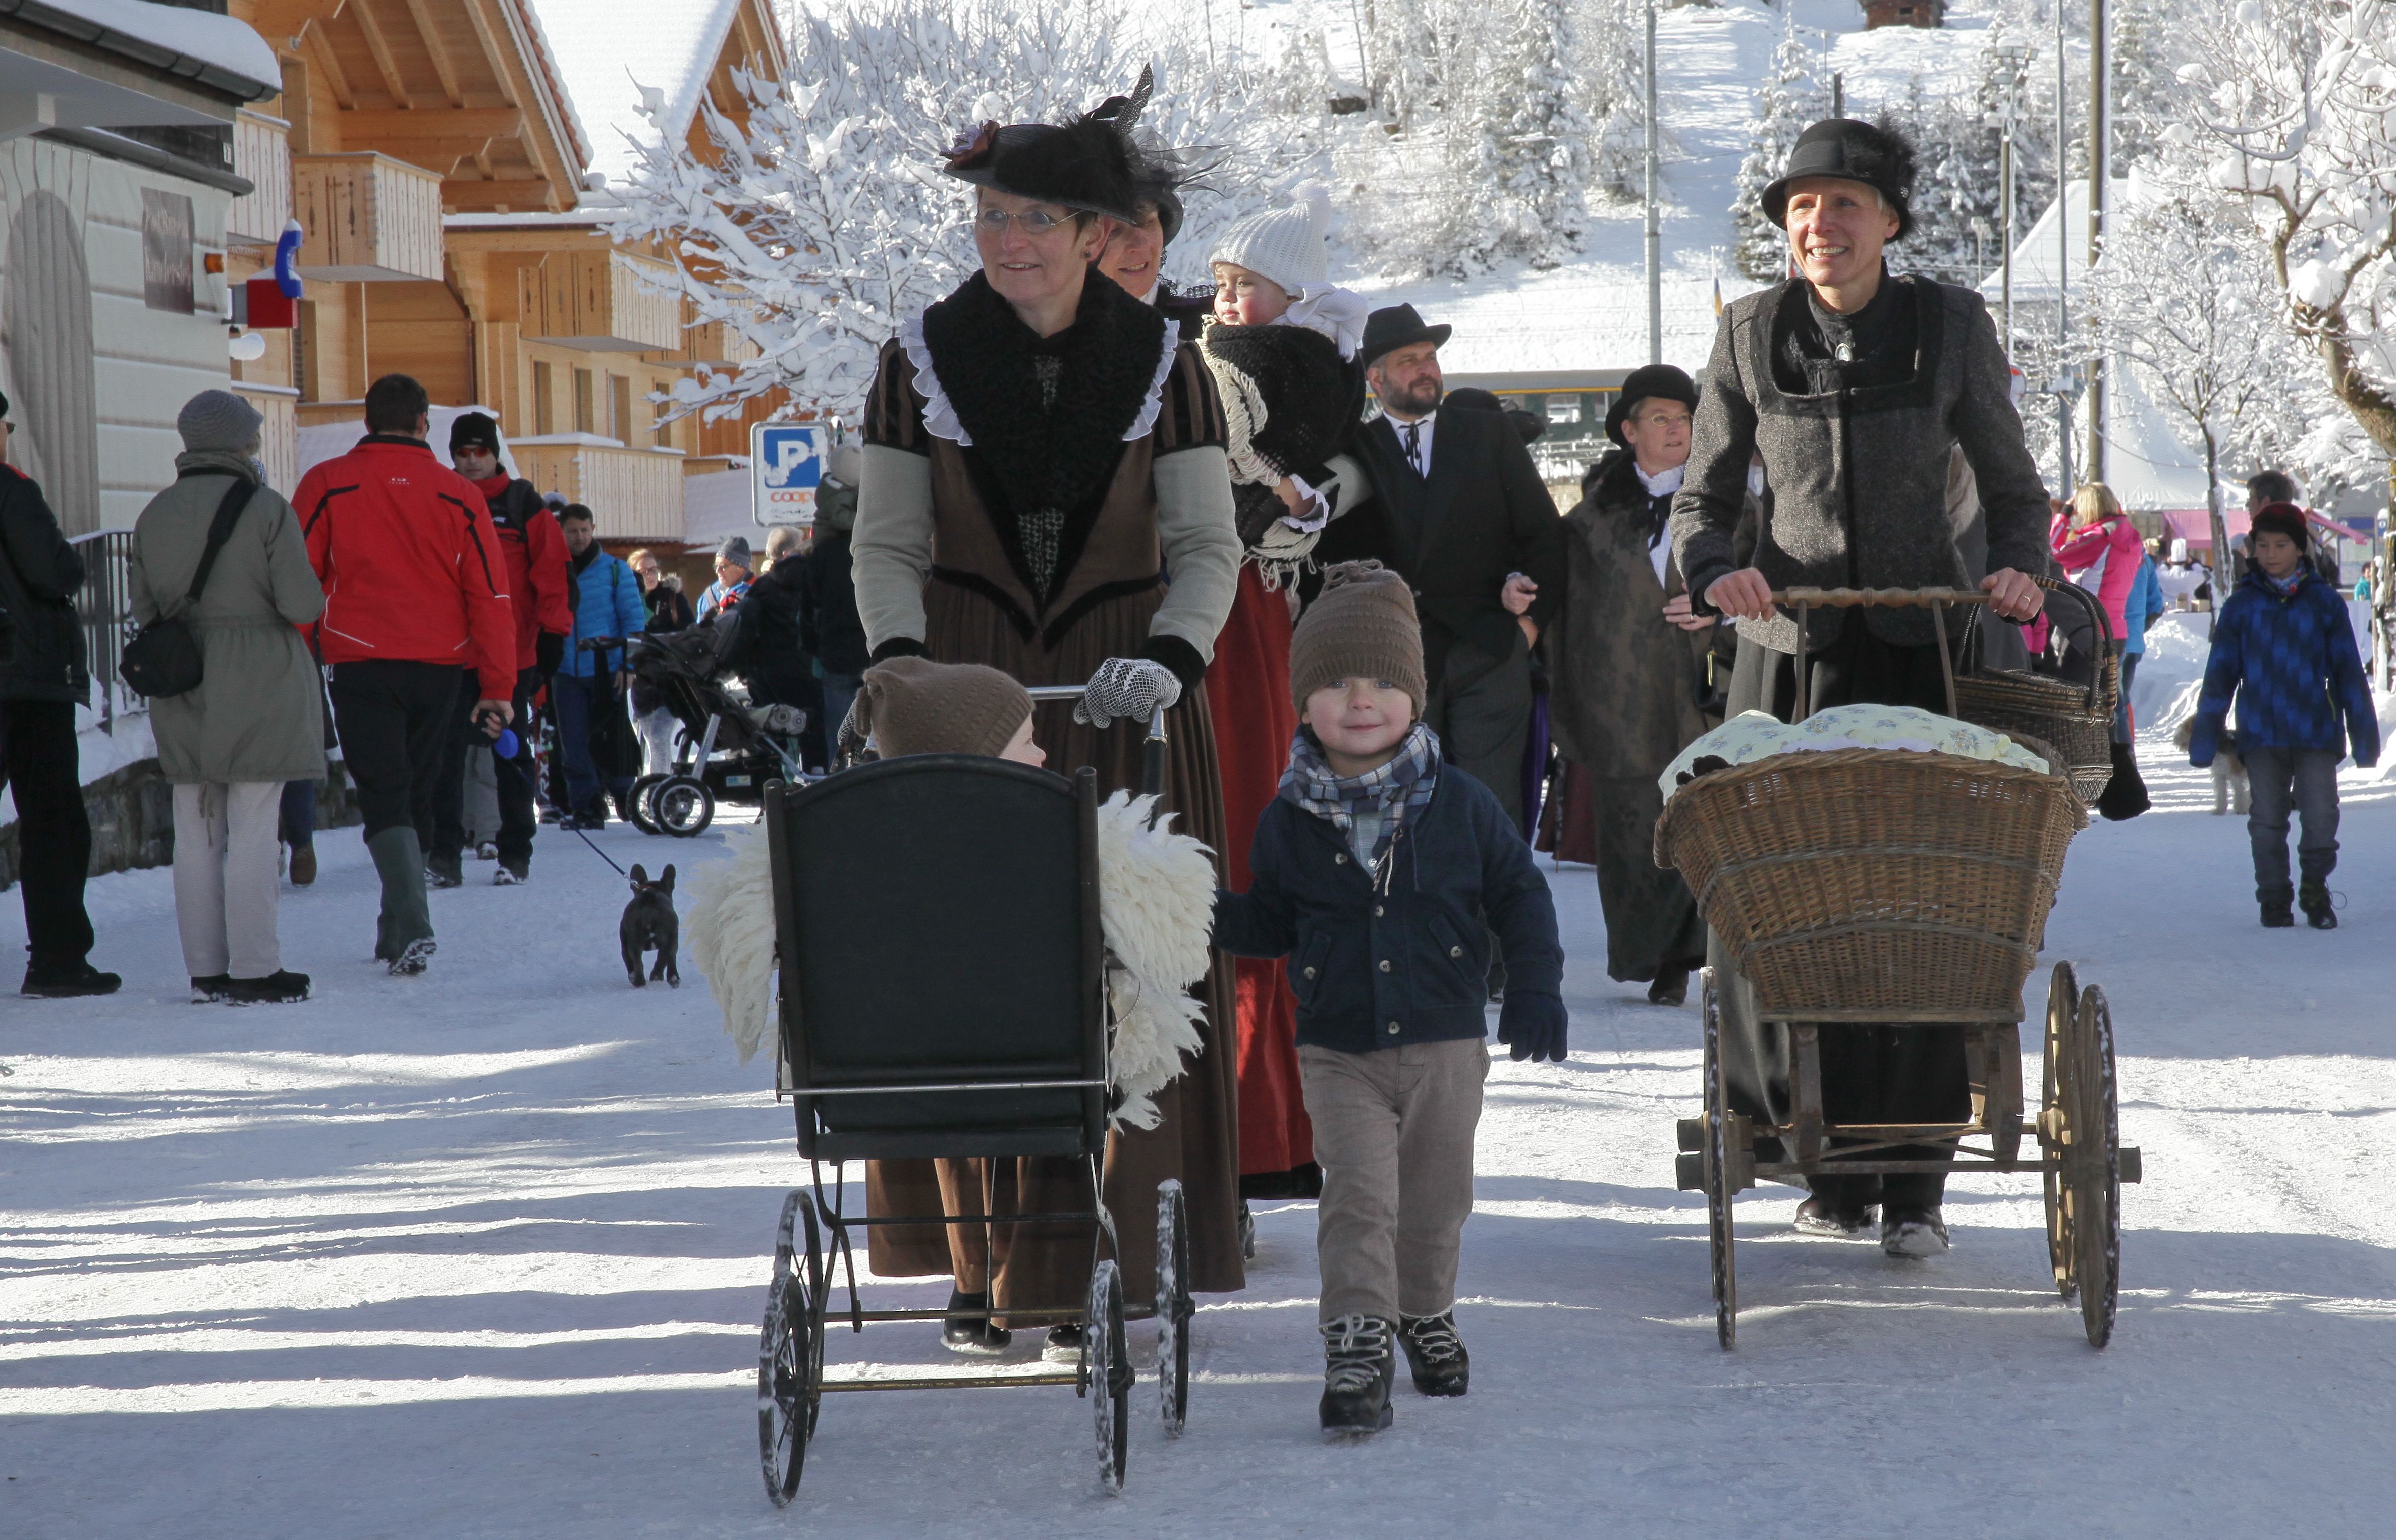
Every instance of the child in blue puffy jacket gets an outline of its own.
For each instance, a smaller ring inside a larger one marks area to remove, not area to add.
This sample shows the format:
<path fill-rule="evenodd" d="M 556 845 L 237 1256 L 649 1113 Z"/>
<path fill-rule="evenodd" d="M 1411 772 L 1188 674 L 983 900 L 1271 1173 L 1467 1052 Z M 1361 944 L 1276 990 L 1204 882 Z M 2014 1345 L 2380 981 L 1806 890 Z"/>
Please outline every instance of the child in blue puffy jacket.
<path fill-rule="evenodd" d="M 2237 704 L 2237 749 L 2251 781 L 2249 829 L 2263 926 L 2293 927 L 2292 899 L 2317 930 L 2337 926 L 2327 880 L 2336 865 L 2339 816 L 2336 768 L 2349 748 L 2357 766 L 2376 765 L 2381 746 L 2377 719 L 2343 595 L 2322 580 L 2308 559 L 2306 517 L 2293 503 L 2273 503 L 2253 515 L 2253 566 L 2219 614 L 2190 740 L 2190 763 L 2199 768 L 2212 764 L 2234 697 Z M 2292 807 L 2301 817 L 2298 857 L 2301 886 L 2291 885 L 2287 843 Z"/>

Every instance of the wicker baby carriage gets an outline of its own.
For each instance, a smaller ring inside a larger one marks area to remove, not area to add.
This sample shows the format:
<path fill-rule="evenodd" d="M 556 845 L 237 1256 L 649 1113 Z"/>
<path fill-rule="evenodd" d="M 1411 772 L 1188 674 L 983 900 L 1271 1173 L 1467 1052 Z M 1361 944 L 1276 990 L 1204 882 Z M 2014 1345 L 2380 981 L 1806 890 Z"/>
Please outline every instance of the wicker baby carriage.
<path fill-rule="evenodd" d="M 2039 578 L 2040 586 L 2092 616 L 2096 664 L 2085 686 L 2044 674 L 1989 668 L 1979 665 L 1979 616 L 1967 635 L 1954 687 L 1955 714 L 1963 720 L 2017 737 L 2033 737 L 2054 746 L 2068 767 L 2072 788 L 2083 803 L 2093 804 L 2109 785 L 2112 771 L 2110 738 L 2119 698 L 2119 658 L 2113 655 L 2110 620 L 2101 604 L 2079 586 Z"/>

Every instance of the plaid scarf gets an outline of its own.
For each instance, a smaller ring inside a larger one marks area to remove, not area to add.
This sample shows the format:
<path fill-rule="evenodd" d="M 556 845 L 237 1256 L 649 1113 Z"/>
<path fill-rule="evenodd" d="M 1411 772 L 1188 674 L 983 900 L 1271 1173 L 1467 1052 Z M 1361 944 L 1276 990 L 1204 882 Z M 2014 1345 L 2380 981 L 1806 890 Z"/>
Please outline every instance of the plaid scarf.
<path fill-rule="evenodd" d="M 1315 816 L 1331 823 L 1351 843 L 1356 809 L 1377 803 L 1381 821 L 1370 863 L 1378 883 L 1385 882 L 1389 853 L 1404 820 L 1426 805 L 1432 795 L 1442 757 L 1439 737 L 1425 724 L 1418 722 L 1391 761 L 1361 776 L 1343 777 L 1332 773 L 1316 740 L 1303 725 L 1293 739 L 1290 763 L 1281 782 L 1279 794 Z"/>

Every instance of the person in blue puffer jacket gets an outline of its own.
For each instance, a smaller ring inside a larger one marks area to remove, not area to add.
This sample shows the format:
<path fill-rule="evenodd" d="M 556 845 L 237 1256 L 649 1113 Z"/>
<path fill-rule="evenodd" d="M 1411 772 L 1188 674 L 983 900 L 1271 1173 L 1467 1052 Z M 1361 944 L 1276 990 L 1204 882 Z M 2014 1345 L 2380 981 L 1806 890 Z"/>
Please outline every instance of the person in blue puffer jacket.
<path fill-rule="evenodd" d="M 2294 504 L 2274 503 L 2253 515 L 2253 566 L 2219 614 L 2190 740 L 2190 763 L 2199 768 L 2212 764 L 2234 696 L 2238 709 L 2237 749 L 2251 781 L 2249 829 L 2263 926 L 2293 926 L 2292 897 L 2316 930 L 2335 929 L 2337 923 L 2326 881 L 2336 865 L 2339 816 L 2336 773 L 2349 746 L 2357 766 L 2375 766 L 2382 745 L 2375 708 L 2346 604 L 2306 559 L 2306 516 Z M 2298 851 L 2301 888 L 2291 888 L 2287 841 L 2292 805 L 2303 821 Z"/>
<path fill-rule="evenodd" d="M 646 629 L 647 613 L 637 578 L 625 562 L 606 552 L 597 541 L 593 511 L 579 503 L 568 505 L 557 514 L 569 556 L 569 604 L 574 620 L 559 670 L 549 681 L 570 803 L 561 827 L 597 830 L 606 824 L 602 782 L 621 809 L 629 799 L 632 777 L 613 773 L 614 766 L 594 763 L 593 749 L 629 738 L 632 731 L 626 697 L 627 672 L 623 649 L 584 650 L 585 639 L 622 639 Z"/>

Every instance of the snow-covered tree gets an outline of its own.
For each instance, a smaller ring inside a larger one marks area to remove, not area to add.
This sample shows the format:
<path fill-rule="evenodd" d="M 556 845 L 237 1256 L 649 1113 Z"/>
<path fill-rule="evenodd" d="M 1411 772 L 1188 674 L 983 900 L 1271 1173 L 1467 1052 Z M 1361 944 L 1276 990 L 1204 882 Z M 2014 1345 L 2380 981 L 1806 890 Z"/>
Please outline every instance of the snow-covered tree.
<path fill-rule="evenodd" d="M 1817 57 L 1797 36 L 1792 13 L 1786 22 L 1749 129 L 1752 145 L 1738 170 L 1733 217 L 1737 234 L 1735 259 L 1740 271 L 1753 280 L 1769 283 L 1787 276 L 1788 246 L 1784 232 L 1762 210 L 1763 190 L 1777 178 L 1797 138 L 1806 126 L 1828 114 L 1829 92 L 1816 78 Z"/>
<path fill-rule="evenodd" d="M 1577 51 L 1572 0 L 1505 0 L 1489 7 L 1477 66 L 1495 87 L 1479 101 L 1471 123 L 1452 127 L 1448 139 L 1463 184 L 1481 190 L 1475 217 L 1460 234 L 1468 263 L 1483 266 L 1506 258 L 1522 258 L 1536 266 L 1551 266 L 1579 247 L 1586 225 L 1584 192 L 1589 174 L 1591 125 L 1580 109 L 1578 86 L 1569 64 Z"/>
<path fill-rule="evenodd" d="M 840 11 L 796 16 L 790 80 L 736 75 L 749 109 L 745 122 L 705 107 L 706 153 L 655 141 L 645 146 L 607 228 L 621 242 L 656 241 L 676 262 L 681 288 L 702 323 L 722 323 L 754 345 L 758 357 L 742 366 L 677 380 L 670 409 L 719 418 L 778 388 L 802 411 L 849 412 L 863 396 L 879 347 L 905 319 L 956 286 L 975 267 L 966 190 L 938 172 L 941 151 L 981 121 L 1054 121 L 1131 87 L 1144 62 L 1123 48 L 1124 14 L 1106 0 L 860 0 Z M 1277 114 L 1254 99 L 1258 87 L 1235 68 L 1207 79 L 1203 49 L 1169 46 L 1153 60 L 1160 85 L 1140 128 L 1169 145 L 1202 147 L 1216 167 L 1187 199 L 1190 219 L 1168 257 L 1181 277 L 1202 276 L 1205 246 L 1224 221 L 1285 195 L 1317 166 L 1315 120 Z"/>
<path fill-rule="evenodd" d="M 2241 197 L 2262 233 L 2289 320 L 2318 354 L 2331 391 L 2384 452 L 2396 456 L 2396 7 L 2387 0 L 2238 0 L 2229 24 L 2208 31 L 2204 47 L 2177 72 L 2190 98 L 2186 118 L 2164 132 L 2166 142 L 2204 151 L 2214 184 Z"/>

